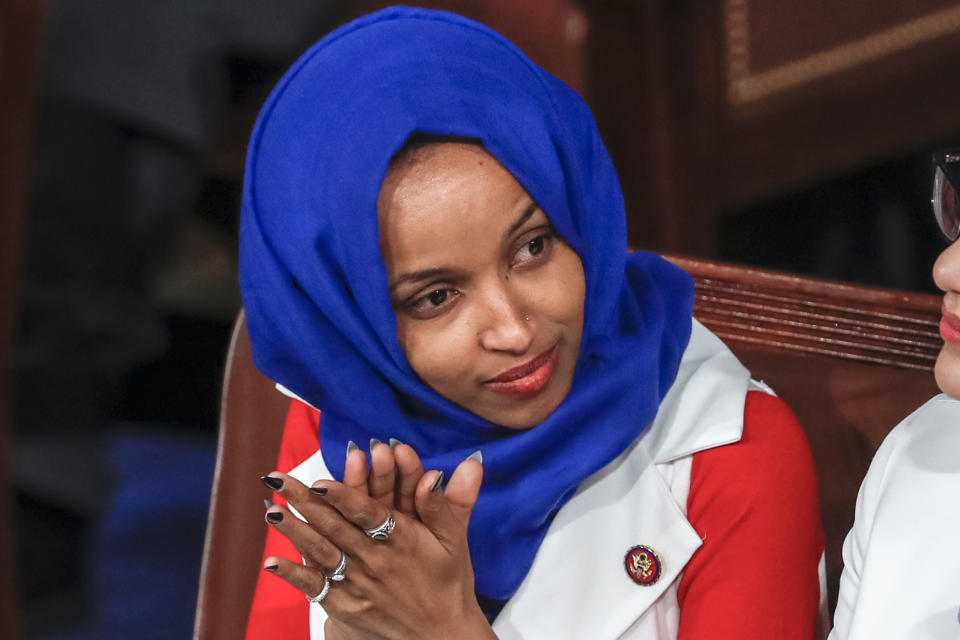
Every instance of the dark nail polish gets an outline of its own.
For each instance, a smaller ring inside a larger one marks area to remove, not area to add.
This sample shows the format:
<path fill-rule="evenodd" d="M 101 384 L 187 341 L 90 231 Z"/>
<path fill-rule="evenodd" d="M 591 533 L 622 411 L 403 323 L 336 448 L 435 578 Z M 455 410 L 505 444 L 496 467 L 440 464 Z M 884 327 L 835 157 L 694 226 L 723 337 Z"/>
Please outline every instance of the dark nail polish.
<path fill-rule="evenodd" d="M 282 489 L 284 483 L 282 478 L 280 478 L 269 476 L 264 476 L 260 479 L 266 487 L 274 491 L 278 491 Z"/>
<path fill-rule="evenodd" d="M 381 441 L 375 438 L 371 438 L 370 441 L 369 445 L 369 449 L 372 453 L 372 451 L 376 446 L 381 444 Z"/>
<path fill-rule="evenodd" d="M 264 502 L 265 508 L 268 509 L 273 506 L 274 506 L 275 503 L 268 499 L 265 499 Z"/>
<path fill-rule="evenodd" d="M 329 488 L 325 487 L 310 487 L 309 490 L 313 494 L 322 496 L 327 494 Z"/>
<path fill-rule="evenodd" d="M 351 440 L 349 440 L 346 449 L 346 455 L 348 455 L 359 448 L 356 444 L 356 443 Z"/>
<path fill-rule="evenodd" d="M 389 445 L 392 451 L 393 450 L 399 445 L 403 443 L 402 442 L 395 438 L 390 438 L 389 441 Z"/>
<path fill-rule="evenodd" d="M 264 566 L 264 570 L 273 573 L 277 573 L 278 569 L 279 568 L 277 564 L 274 564 L 270 565 Z"/>
<path fill-rule="evenodd" d="M 275 525 L 281 523 L 284 517 L 282 512 L 268 512 L 266 515 L 266 520 L 270 523 Z"/>
<path fill-rule="evenodd" d="M 433 484 L 430 489 L 431 493 L 437 491 L 441 486 L 443 482 L 444 478 L 444 474 L 441 470 L 437 476 Z"/>

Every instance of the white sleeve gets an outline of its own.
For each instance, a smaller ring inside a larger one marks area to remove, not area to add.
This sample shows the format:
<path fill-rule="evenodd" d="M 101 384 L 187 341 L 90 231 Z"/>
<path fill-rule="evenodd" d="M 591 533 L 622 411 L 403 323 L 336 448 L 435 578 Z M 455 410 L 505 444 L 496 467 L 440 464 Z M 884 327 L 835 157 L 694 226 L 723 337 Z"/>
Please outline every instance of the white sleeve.
<path fill-rule="evenodd" d="M 872 461 L 859 490 L 855 510 L 855 521 L 843 544 L 842 555 L 844 566 L 840 580 L 838 600 L 834 616 L 834 627 L 829 636 L 829 640 L 850 640 L 854 637 L 862 577 L 880 502 L 883 492 L 890 460 L 897 448 L 898 438 L 896 428 L 888 436 L 877 451 Z"/>

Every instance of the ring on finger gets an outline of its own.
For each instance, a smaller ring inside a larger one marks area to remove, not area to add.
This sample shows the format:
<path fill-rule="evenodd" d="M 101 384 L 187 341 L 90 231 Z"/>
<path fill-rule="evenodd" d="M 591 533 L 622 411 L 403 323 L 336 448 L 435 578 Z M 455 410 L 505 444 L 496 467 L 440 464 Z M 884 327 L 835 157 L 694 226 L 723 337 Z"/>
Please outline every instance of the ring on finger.
<path fill-rule="evenodd" d="M 339 582 L 345 580 L 345 571 L 347 564 L 347 555 L 341 550 L 341 558 L 338 566 L 327 576 L 331 582 Z"/>
<path fill-rule="evenodd" d="M 321 603 L 327 596 L 330 590 L 331 584 L 330 580 L 327 576 L 323 575 L 324 580 L 322 589 L 317 595 L 312 597 L 305 594 L 307 600 L 312 603 Z"/>
<path fill-rule="evenodd" d="M 387 540 L 395 528 L 396 522 L 392 515 L 388 515 L 387 519 L 380 525 L 372 529 L 365 530 L 365 534 L 376 541 L 382 542 Z"/>

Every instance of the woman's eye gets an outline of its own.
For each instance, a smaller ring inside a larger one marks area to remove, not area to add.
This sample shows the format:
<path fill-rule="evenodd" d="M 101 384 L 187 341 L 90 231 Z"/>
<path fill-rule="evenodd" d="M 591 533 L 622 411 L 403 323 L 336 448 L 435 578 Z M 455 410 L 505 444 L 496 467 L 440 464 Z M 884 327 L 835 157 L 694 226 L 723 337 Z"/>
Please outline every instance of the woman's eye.
<path fill-rule="evenodd" d="M 425 319 L 434 317 L 444 312 L 456 301 L 459 291 L 451 288 L 437 288 L 413 299 L 407 305 L 408 312 L 414 317 L 421 319 Z"/>
<path fill-rule="evenodd" d="M 530 266 L 533 266 L 534 261 L 542 261 L 548 257 L 551 246 L 552 235 L 548 233 L 544 233 L 533 238 L 525 242 L 516 253 L 514 259 L 514 267 L 521 267 L 531 263 Z"/>

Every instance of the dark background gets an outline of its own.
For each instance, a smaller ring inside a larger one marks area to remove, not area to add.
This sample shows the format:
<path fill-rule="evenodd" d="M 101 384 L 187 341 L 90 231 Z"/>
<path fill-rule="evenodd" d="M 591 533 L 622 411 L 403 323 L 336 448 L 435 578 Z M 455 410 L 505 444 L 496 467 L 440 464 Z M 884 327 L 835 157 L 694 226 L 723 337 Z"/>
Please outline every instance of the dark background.
<path fill-rule="evenodd" d="M 92 2 L 1 0 L 0 69 L 2 132 L 0 275 L 0 367 L 0 417 L 8 441 L 9 512 L 16 540 L 13 553 L 16 599 L 3 598 L 28 638 L 180 638 L 190 634 L 213 460 L 221 369 L 230 327 L 241 305 L 236 280 L 236 227 L 246 139 L 258 108 L 281 72 L 309 43 L 339 23 L 384 5 L 366 0 L 197 0 L 189 1 L 112 0 Z M 458 11 L 494 26 L 582 94 L 592 109 L 622 178 L 632 246 L 913 291 L 933 291 L 929 268 L 944 245 L 930 213 L 931 151 L 960 139 L 960 84 L 952 81 L 960 47 L 960 4 L 948 0 L 790 3 L 783 0 L 545 0 L 523 3 L 504 0 L 438 1 L 419 4 Z"/>

